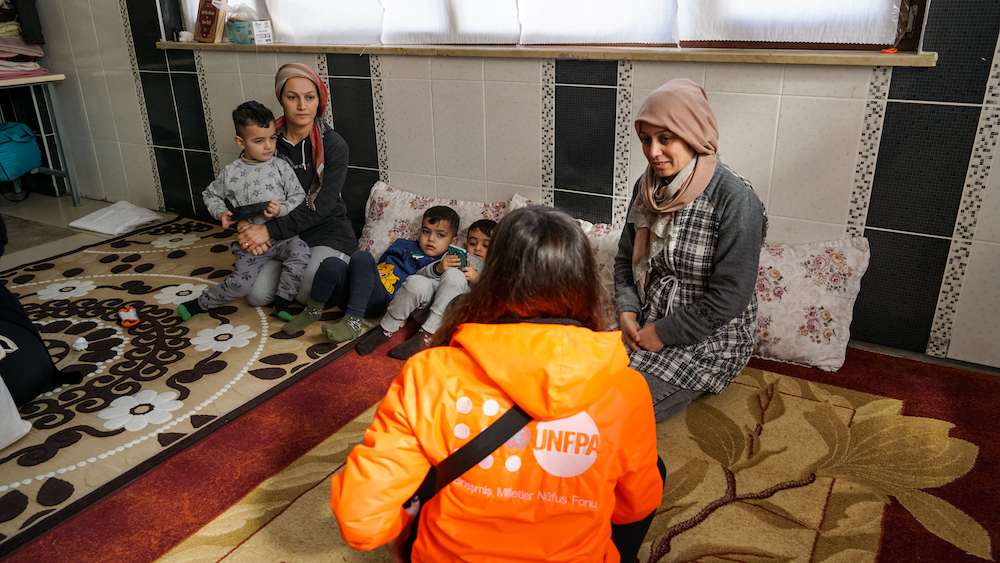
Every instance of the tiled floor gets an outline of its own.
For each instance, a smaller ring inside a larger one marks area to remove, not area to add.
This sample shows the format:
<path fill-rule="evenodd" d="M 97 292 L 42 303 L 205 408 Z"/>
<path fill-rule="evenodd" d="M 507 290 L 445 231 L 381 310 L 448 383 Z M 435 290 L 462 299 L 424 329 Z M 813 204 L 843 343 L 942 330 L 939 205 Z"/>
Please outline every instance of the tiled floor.
<path fill-rule="evenodd" d="M 23 201 L 15 202 L 0 198 L 0 214 L 67 229 L 75 234 L 27 249 L 0 256 L 0 271 L 4 271 L 27 263 L 74 250 L 82 246 L 99 243 L 113 236 L 69 227 L 70 222 L 111 205 L 109 202 L 83 199 L 81 207 L 74 207 L 70 196 L 58 197 L 47 196 L 35 193 Z M 162 213 L 164 220 L 174 217 L 174 214 Z M 16 232 L 8 232 L 8 236 L 12 239 L 16 236 Z"/>
<path fill-rule="evenodd" d="M 68 227 L 70 222 L 109 205 L 111 203 L 84 199 L 82 207 L 74 207 L 70 197 L 56 197 L 34 194 L 26 200 L 15 203 L 0 198 L 0 214 L 11 216 L 69 229 L 78 233 L 73 235 L 22 251 L 3 255 L 0 259 L 0 272 L 5 270 L 40 259 L 71 251 L 82 246 L 101 242 L 113 236 Z M 1000 369 L 964 362 L 936 358 L 922 354 L 852 340 L 851 346 L 880 353 L 969 370 L 1000 375 Z M 173 214 L 161 213 L 165 219 L 173 218 Z M 15 233 L 8 233 L 12 238 Z"/>

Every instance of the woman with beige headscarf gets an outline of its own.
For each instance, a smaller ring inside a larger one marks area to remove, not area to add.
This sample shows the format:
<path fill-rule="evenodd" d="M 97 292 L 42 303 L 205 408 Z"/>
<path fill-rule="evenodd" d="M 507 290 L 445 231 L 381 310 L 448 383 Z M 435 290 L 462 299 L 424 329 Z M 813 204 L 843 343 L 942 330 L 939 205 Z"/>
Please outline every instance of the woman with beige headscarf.
<path fill-rule="evenodd" d="M 342 137 L 327 125 L 323 118 L 328 104 L 328 93 L 325 83 L 311 67 L 298 63 L 289 63 L 278 69 L 275 78 L 275 93 L 285 114 L 276 120 L 277 133 L 276 154 L 291 164 L 307 195 L 306 204 L 299 206 L 286 216 L 275 218 L 262 225 L 252 225 L 242 220 L 238 226 L 240 245 L 257 255 L 267 249 L 272 239 L 284 239 L 297 235 L 310 246 L 311 257 L 296 301 L 306 304 L 317 269 L 326 258 L 334 258 L 342 262 L 345 273 L 352 253 L 359 248 L 342 194 L 348 167 L 348 146 Z M 266 306 L 273 300 L 276 293 L 281 262 L 271 261 L 262 268 L 253 289 L 246 298 L 253 306 Z M 334 297 L 346 301 L 346 294 Z"/>
<path fill-rule="evenodd" d="M 755 289 L 759 256 L 767 225 L 764 207 L 748 180 L 724 165 L 718 157 L 718 127 L 703 88 L 688 79 L 674 79 L 652 92 L 641 105 L 634 124 L 649 165 L 637 184 L 615 261 L 616 311 L 630 357 L 630 366 L 644 375 L 651 390 L 657 422 L 668 419 L 704 393 L 720 393 L 746 365 L 752 352 L 757 309 Z"/>

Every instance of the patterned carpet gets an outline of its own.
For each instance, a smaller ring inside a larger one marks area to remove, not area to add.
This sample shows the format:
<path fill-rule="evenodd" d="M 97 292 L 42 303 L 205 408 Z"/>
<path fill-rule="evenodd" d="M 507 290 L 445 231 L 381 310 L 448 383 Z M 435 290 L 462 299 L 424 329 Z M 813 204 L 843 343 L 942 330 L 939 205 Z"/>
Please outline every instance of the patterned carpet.
<path fill-rule="evenodd" d="M 813 382 L 749 367 L 723 394 L 697 402 L 682 415 L 658 425 L 658 448 L 669 471 L 663 501 L 639 557 L 642 562 L 820 562 L 833 563 L 992 560 L 990 534 L 962 509 L 991 510 L 973 502 L 959 507 L 944 499 L 939 487 L 976 488 L 980 479 L 968 479 L 980 449 L 976 444 L 950 435 L 951 422 L 903 414 L 904 401 Z M 282 561 L 309 562 L 332 561 L 391 561 L 387 551 L 357 552 L 342 543 L 329 507 L 329 477 L 339 471 L 353 443 L 359 442 L 374 413 L 371 409 L 266 482 L 157 561 L 164 563 Z M 937 544 L 920 558 L 913 549 L 898 550 L 885 539 L 903 533 L 913 545 Z M 916 529 L 894 524 L 899 507 L 918 523 Z M 997 533 L 995 517 L 982 519 Z M 997 492 L 980 489 L 977 494 L 995 497 Z"/>
<path fill-rule="evenodd" d="M 385 549 L 357 553 L 342 544 L 328 506 L 328 482 L 366 427 L 375 405 L 402 364 L 378 352 L 364 358 L 324 342 L 317 324 L 298 338 L 285 337 L 269 311 L 234 305 L 180 324 L 174 305 L 229 274 L 231 234 L 197 221 L 182 219 L 0 275 L 0 280 L 21 298 L 62 367 L 74 366 L 88 373 L 83 383 L 39 398 L 21 412 L 35 426 L 29 435 L 0 453 L 0 555 L 6 563 L 58 560 L 87 562 L 387 561 Z M 995 484 L 1000 468 L 1000 378 L 852 349 L 842 370 L 834 373 L 757 360 L 723 394 L 697 402 L 683 414 L 658 426 L 659 449 L 669 473 L 661 507 L 639 558 L 644 562 L 971 562 L 997 559 L 994 539 L 1000 535 L 1000 489 Z M 116 325 L 116 310 L 134 304 L 143 322 L 126 330 Z M 68 344 L 82 335 L 89 343 L 86 351 L 74 352 Z"/>
<path fill-rule="evenodd" d="M 84 371 L 83 383 L 53 390 L 21 408 L 22 417 L 34 426 L 28 435 L 0 452 L 0 557 L 18 547 L 124 485 L 344 353 L 351 345 L 337 347 L 321 336 L 319 322 L 297 337 L 288 337 L 279 330 L 283 323 L 267 310 L 249 307 L 241 300 L 183 323 L 175 314 L 176 306 L 230 275 L 233 259 L 230 247 L 234 233 L 196 220 L 179 219 L 0 274 L 0 280 L 17 296 L 41 332 L 59 368 Z M 133 305 L 141 321 L 130 329 L 118 325 L 118 310 Z M 82 337 L 87 347 L 77 352 L 71 344 Z"/>

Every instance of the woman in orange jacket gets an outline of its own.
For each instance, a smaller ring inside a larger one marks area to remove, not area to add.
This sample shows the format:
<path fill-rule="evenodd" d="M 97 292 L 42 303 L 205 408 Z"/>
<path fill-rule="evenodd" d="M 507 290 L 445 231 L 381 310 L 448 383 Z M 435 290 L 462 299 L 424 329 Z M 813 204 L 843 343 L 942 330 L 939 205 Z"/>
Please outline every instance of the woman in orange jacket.
<path fill-rule="evenodd" d="M 569 215 L 541 206 L 514 211 L 498 224 L 480 282 L 456 303 L 437 334 L 447 344 L 413 355 L 391 386 L 361 444 L 352 450 L 344 470 L 332 479 L 331 505 L 345 542 L 366 551 L 395 540 L 408 525 L 410 516 L 403 508 L 431 467 L 441 462 L 517 404 L 534 419 L 522 430 L 423 505 L 412 553 L 413 561 L 536 561 L 613 562 L 633 559 L 662 495 L 662 477 L 657 465 L 655 428 L 650 393 L 642 377 L 630 368 L 620 332 L 600 332 L 608 328 L 607 298 L 597 277 L 593 253 L 586 237 Z M 612 525 L 632 524 L 632 541 L 623 541 L 618 526 L 612 541 Z"/>

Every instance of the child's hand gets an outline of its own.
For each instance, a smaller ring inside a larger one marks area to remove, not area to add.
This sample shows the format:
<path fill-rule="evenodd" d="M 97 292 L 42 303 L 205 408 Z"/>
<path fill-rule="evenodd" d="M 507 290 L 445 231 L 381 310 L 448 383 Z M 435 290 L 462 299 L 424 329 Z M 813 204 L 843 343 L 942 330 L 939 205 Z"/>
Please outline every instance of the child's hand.
<path fill-rule="evenodd" d="M 227 211 L 222 212 L 220 218 L 223 228 L 228 228 L 236 224 L 236 222 L 231 220 L 232 212 L 227 210 Z"/>
<path fill-rule="evenodd" d="M 271 200 L 268 205 L 267 209 L 263 213 L 266 218 L 272 218 L 278 216 L 281 208 L 279 203 L 275 200 Z"/>
<path fill-rule="evenodd" d="M 445 254 L 438 263 L 437 270 L 439 274 L 442 274 L 449 269 L 460 267 L 461 260 L 458 256 L 451 254 Z"/>
<path fill-rule="evenodd" d="M 477 283 L 480 277 L 478 273 L 473 266 L 470 264 L 463 269 L 466 278 L 469 283 Z"/>

